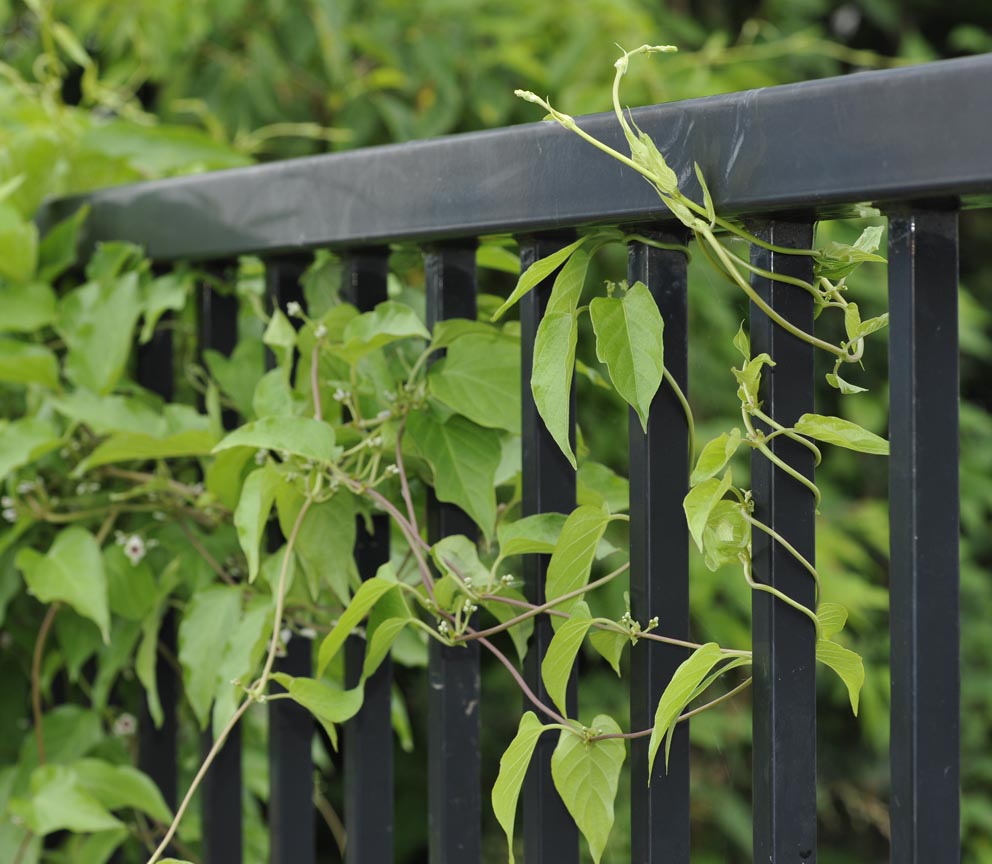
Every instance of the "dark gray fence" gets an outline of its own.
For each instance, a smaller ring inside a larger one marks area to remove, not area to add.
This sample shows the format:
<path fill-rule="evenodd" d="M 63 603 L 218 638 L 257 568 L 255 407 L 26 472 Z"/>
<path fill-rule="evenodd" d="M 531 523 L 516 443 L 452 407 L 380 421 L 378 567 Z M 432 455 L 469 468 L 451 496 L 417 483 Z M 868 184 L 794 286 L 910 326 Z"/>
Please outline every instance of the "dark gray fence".
<path fill-rule="evenodd" d="M 889 216 L 892 767 L 891 811 L 892 861 L 898 864 L 950 864 L 959 860 L 958 477 L 957 210 L 988 205 L 992 184 L 992 55 L 640 109 L 633 115 L 663 150 L 693 196 L 692 159 L 700 163 L 720 213 L 749 217 L 757 231 L 780 246 L 808 246 L 814 220 L 846 214 L 857 202 L 872 201 Z M 566 243 L 575 228 L 592 224 L 637 224 L 639 230 L 679 234 L 654 193 L 640 178 L 556 126 L 532 125 L 124 187 L 50 204 L 41 221 L 53 222 L 87 200 L 89 240 L 127 240 L 143 245 L 155 261 L 196 260 L 219 266 L 249 252 L 266 258 L 272 302 L 283 306 L 298 293 L 299 253 L 326 246 L 343 255 L 349 294 L 363 310 L 385 298 L 387 243 L 404 241 L 424 244 L 429 319 L 475 316 L 475 238 L 484 233 L 515 233 L 525 266 Z M 756 593 L 754 606 L 754 862 L 809 862 L 816 858 L 814 636 L 806 621 L 765 593 Z M 655 400 L 647 436 L 631 422 L 631 594 L 634 617 L 648 618 L 663 605 L 668 636 L 686 637 L 688 628 L 688 542 L 680 509 L 687 488 L 685 427 L 680 408 L 666 387 Z M 433 647 L 430 656 L 429 780 L 430 861 L 463 864 L 480 860 L 479 673 L 477 652 Z M 393 858 L 390 665 L 371 679 L 363 711 L 346 729 L 344 748 L 349 863 L 381 864 Z M 283 700 L 271 705 L 272 864 L 305 864 L 314 860 L 309 718 Z M 675 735 L 669 774 L 659 764 L 647 795 L 643 740 L 634 742 L 633 861 L 689 864 L 689 739 L 684 724 Z M 527 385 L 533 342 L 551 284 L 544 284 L 522 302 L 524 513 L 570 510 L 575 502 L 575 476 L 539 420 Z M 577 833 L 551 784 L 551 742 L 539 747 L 524 789 L 524 847 L 530 864 L 571 864 L 579 859 Z M 684 390 L 687 385 L 686 260 L 683 254 L 631 243 L 629 271 L 653 291 L 666 322 L 666 364 Z M 783 332 L 752 307 L 752 345 L 782 361 L 764 396 L 772 414 L 788 424 L 813 407 L 812 348 Z M 240 862 L 240 774 L 237 739 L 232 738 L 206 792 L 206 859 L 212 864 Z M 812 498 L 758 459 L 752 478 L 760 516 L 812 561 L 814 543 Z M 630 685 L 632 723 L 646 727 L 668 678 L 684 656 L 679 650 L 652 642 L 634 651 Z M 755 537 L 755 577 L 810 605 L 812 586 L 790 556 Z M 142 738 L 142 762 L 175 805 L 175 716 L 170 712 L 163 728 Z M 141 383 L 168 396 L 172 366 L 168 333 L 160 333 L 138 358 Z M 753 284 L 771 306 L 810 330 L 811 297 L 758 277 Z M 206 293 L 202 318 L 207 346 L 230 349 L 236 322 L 233 308 Z M 366 578 L 388 554 L 381 530 L 360 536 L 355 555 Z M 428 517 L 432 539 L 470 527 L 458 510 L 435 502 Z M 755 263 L 767 270 L 807 277 L 808 259 L 755 250 Z M 538 666 L 551 632 L 538 622 L 525 674 L 536 693 L 544 695 Z M 582 125 L 605 141 L 622 145 L 612 114 L 583 118 Z M 533 555 L 524 574 L 531 599 L 542 598 L 545 561 Z M 163 669 L 159 685 L 163 703 L 174 713 L 177 685 Z M 292 674 L 307 674 L 309 655 L 294 648 L 283 662 Z M 787 457 L 812 477 L 813 465 L 802 450 Z M 360 661 L 360 645 L 349 651 L 348 668 Z M 174 627 L 165 622 L 162 639 L 174 641 Z"/>

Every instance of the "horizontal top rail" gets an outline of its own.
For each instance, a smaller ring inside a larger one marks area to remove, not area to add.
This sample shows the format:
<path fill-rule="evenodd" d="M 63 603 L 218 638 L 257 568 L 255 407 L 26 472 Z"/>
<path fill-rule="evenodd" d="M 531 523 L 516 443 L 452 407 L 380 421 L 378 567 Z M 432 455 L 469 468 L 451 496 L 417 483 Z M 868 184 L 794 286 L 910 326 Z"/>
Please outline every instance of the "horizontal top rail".
<path fill-rule="evenodd" d="M 155 260 L 209 260 L 250 253 L 277 254 L 319 247 L 345 247 L 510 232 L 518 233 L 592 224 L 655 220 L 667 213 L 653 189 L 634 173 L 555 124 L 540 123 L 259 165 L 251 167 L 123 186 L 47 203 L 39 218 L 43 228 L 89 201 L 88 241 L 125 240 L 143 245 Z M 956 196 L 966 205 L 981 205 L 992 191 L 992 54 L 891 70 L 869 72 L 638 109 L 632 112 L 639 126 L 652 136 L 693 198 L 701 198 L 691 165 L 698 160 L 720 213 L 736 214 L 805 209 L 822 215 L 841 214 L 850 204 Z M 582 117 L 581 126 L 620 149 L 624 140 L 612 113 Z M 663 59 L 658 61 L 657 74 L 664 75 Z"/>

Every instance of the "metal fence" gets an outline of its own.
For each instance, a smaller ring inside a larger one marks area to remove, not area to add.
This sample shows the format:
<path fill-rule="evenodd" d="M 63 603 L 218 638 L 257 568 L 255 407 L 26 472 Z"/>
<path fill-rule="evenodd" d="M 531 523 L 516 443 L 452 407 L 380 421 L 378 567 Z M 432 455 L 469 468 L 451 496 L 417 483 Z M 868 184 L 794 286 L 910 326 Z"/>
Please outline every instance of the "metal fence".
<path fill-rule="evenodd" d="M 900 864 L 949 864 L 960 860 L 959 821 L 957 211 L 992 201 L 992 55 L 639 109 L 633 115 L 666 154 L 690 196 L 699 197 L 691 162 L 699 161 L 720 213 L 747 217 L 758 234 L 780 246 L 809 246 L 814 220 L 845 215 L 856 202 L 873 202 L 889 217 L 891 629 L 891 860 Z M 475 316 L 475 245 L 479 234 L 514 233 L 526 266 L 568 242 L 575 228 L 595 224 L 631 225 L 684 239 L 650 187 L 630 171 L 553 125 L 530 125 L 117 188 L 49 205 L 42 220 L 52 222 L 87 200 L 89 241 L 126 240 L 143 245 L 155 261 L 195 260 L 221 266 L 248 252 L 265 258 L 272 301 L 282 306 L 299 295 L 300 253 L 328 247 L 344 257 L 346 290 L 363 311 L 386 298 L 388 243 L 417 242 L 425 249 L 428 320 Z M 754 862 L 814 862 L 816 857 L 815 634 L 803 617 L 761 592 L 754 594 L 753 804 Z M 666 387 L 653 402 L 647 435 L 630 423 L 631 601 L 634 618 L 648 618 L 662 608 L 667 636 L 689 636 L 688 542 L 680 505 L 687 489 L 685 418 Z M 429 662 L 429 835 L 431 863 L 480 861 L 480 681 L 477 649 L 455 650 L 432 644 Z M 364 708 L 344 733 L 347 859 L 354 864 L 383 864 L 394 857 L 389 663 L 368 682 Z M 270 705 L 271 862 L 303 864 L 314 861 L 310 719 L 302 709 L 282 700 Z M 675 734 L 668 774 L 660 764 L 647 792 L 645 739 L 633 740 L 632 861 L 689 863 L 689 737 L 684 723 Z M 545 283 L 521 304 L 524 514 L 573 509 L 576 477 L 539 419 L 528 387 L 533 342 L 551 284 Z M 531 864 L 571 864 L 579 859 L 577 832 L 551 783 L 551 740 L 540 742 L 523 793 L 525 860 Z M 651 288 L 666 322 L 666 365 L 683 389 L 687 388 L 686 259 L 682 253 L 631 243 L 628 275 Z M 751 345 L 780 362 L 765 386 L 766 411 L 787 424 L 813 408 L 813 351 L 751 307 Z M 241 804 L 239 741 L 232 736 L 204 791 L 206 862 L 240 862 Z M 753 464 L 757 516 L 814 559 L 813 498 L 759 457 Z M 667 680 L 685 655 L 678 649 L 650 642 L 631 654 L 630 705 L 633 728 L 647 727 Z M 161 663 L 159 688 L 168 719 L 161 730 L 142 735 L 141 761 L 175 805 L 177 681 Z M 795 560 L 761 534 L 755 538 L 755 577 L 811 606 L 814 587 Z M 230 300 L 205 293 L 202 319 L 206 346 L 231 350 L 237 314 Z M 769 304 L 808 331 L 813 326 L 810 296 L 758 276 L 752 283 Z M 168 397 L 172 362 L 168 333 L 161 333 L 139 356 L 139 377 L 145 385 Z M 360 533 L 355 557 L 366 579 L 388 555 L 388 532 L 379 525 L 374 534 Z M 434 502 L 428 519 L 431 539 L 472 530 L 458 509 Z M 811 278 L 810 259 L 756 249 L 754 262 L 766 270 Z M 544 697 L 539 662 L 551 638 L 550 626 L 538 620 L 525 669 L 530 687 Z M 586 130 L 618 148 L 623 142 L 611 114 L 581 119 Z M 546 558 L 530 555 L 524 569 L 530 598 L 542 597 Z M 296 639 L 282 665 L 294 675 L 309 673 L 309 647 Z M 798 447 L 786 459 L 813 477 L 810 453 Z M 360 645 L 347 653 L 349 676 L 360 671 Z"/>

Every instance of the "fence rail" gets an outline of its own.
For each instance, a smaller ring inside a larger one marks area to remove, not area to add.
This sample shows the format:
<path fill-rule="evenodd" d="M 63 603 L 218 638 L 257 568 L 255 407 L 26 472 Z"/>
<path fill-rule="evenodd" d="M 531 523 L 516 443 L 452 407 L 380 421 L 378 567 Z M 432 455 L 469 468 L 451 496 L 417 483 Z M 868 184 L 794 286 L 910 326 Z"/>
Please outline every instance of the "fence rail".
<path fill-rule="evenodd" d="M 656 141 L 693 195 L 692 160 L 700 162 L 719 211 L 755 218 L 754 229 L 780 246 L 808 246 L 814 220 L 847 212 L 859 201 L 875 202 L 890 216 L 892 775 L 892 861 L 898 864 L 947 864 L 960 860 L 958 754 L 958 528 L 957 451 L 957 354 L 957 209 L 986 205 L 991 188 L 992 55 L 640 109 L 634 118 Z M 428 320 L 475 315 L 474 241 L 482 233 L 516 234 L 524 267 L 567 242 L 567 232 L 589 224 L 640 223 L 641 230 L 676 231 L 655 194 L 639 177 L 555 126 L 533 125 L 128 186 L 50 203 L 40 219 L 49 224 L 88 202 L 88 241 L 126 240 L 141 244 L 156 261 L 187 259 L 221 264 L 249 252 L 267 260 L 271 301 L 283 307 L 299 287 L 289 254 L 326 246 L 344 254 L 346 291 L 364 309 L 385 297 L 387 243 L 409 241 L 425 243 Z M 814 647 L 808 621 L 763 593 L 755 596 L 754 861 L 809 863 L 816 860 Z M 664 389 L 653 405 L 647 435 L 631 422 L 631 592 L 634 617 L 647 617 L 664 604 L 666 634 L 684 639 L 688 632 L 688 544 L 680 507 L 687 488 L 685 416 Z M 435 647 L 430 653 L 430 861 L 465 864 L 480 860 L 479 677 L 477 653 Z M 370 683 L 364 709 L 345 731 L 348 862 L 385 862 L 393 858 L 389 664 Z M 308 720 L 281 701 L 272 707 L 272 864 L 313 861 Z M 649 791 L 635 742 L 633 861 L 689 864 L 689 738 L 683 725 L 675 735 L 669 773 L 658 766 Z M 538 418 L 528 383 L 534 337 L 551 285 L 546 280 L 521 305 L 524 514 L 572 509 L 576 477 Z M 539 747 L 524 789 L 524 846 L 529 864 L 571 864 L 578 861 L 577 833 L 550 782 L 550 745 Z M 629 275 L 650 287 L 666 320 L 666 363 L 683 388 L 687 387 L 686 260 L 683 254 L 630 243 Z M 769 381 L 763 398 L 786 424 L 813 408 L 812 352 L 753 307 L 750 326 L 756 350 L 791 359 Z M 808 496 L 760 462 L 753 480 L 760 518 L 813 558 L 813 508 Z M 654 643 L 634 653 L 630 716 L 644 726 L 683 652 Z M 809 605 L 811 584 L 775 543 L 755 540 L 755 576 Z M 175 802 L 175 722 L 171 719 L 153 741 L 144 741 L 145 764 Z M 758 277 L 753 286 L 775 310 L 813 326 L 810 297 Z M 141 382 L 163 394 L 169 391 L 170 348 L 165 333 L 143 351 L 138 367 Z M 359 570 L 367 578 L 388 552 L 383 525 L 358 539 Z M 466 529 L 465 515 L 446 504 L 430 503 L 430 539 Z M 543 693 L 538 662 L 551 636 L 538 621 L 526 670 L 530 686 Z M 753 263 L 779 274 L 807 262 L 757 249 Z M 529 556 L 525 586 L 532 599 L 542 597 L 546 558 Z M 580 119 L 593 135 L 621 145 L 612 114 Z M 232 799 L 228 777 L 207 787 L 208 810 Z M 204 310 L 209 344 L 231 337 L 210 325 L 209 298 Z M 209 863 L 237 864 L 230 844 Z M 308 660 L 291 653 L 283 662 L 300 674 Z M 360 662 L 360 645 L 348 649 L 348 669 Z M 802 465 L 803 451 L 787 457 Z"/>

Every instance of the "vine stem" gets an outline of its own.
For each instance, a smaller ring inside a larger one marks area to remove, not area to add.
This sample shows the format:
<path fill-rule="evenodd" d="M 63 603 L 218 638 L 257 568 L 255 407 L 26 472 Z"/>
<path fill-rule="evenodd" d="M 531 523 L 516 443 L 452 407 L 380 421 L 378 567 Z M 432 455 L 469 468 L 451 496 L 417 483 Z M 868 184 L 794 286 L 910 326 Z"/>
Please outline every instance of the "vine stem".
<path fill-rule="evenodd" d="M 57 600 L 49 606 L 38 632 L 33 652 L 31 670 L 31 694 L 34 729 L 39 765 L 45 765 L 46 758 L 42 720 L 41 687 L 40 679 L 41 675 L 41 665 L 47 638 L 61 605 Z"/>
<path fill-rule="evenodd" d="M 821 496 L 818 488 L 814 483 L 783 460 L 770 450 L 751 422 L 747 407 L 742 404 L 741 409 L 742 419 L 749 434 L 751 444 L 771 462 L 798 482 L 810 490 L 814 497 L 815 507 L 819 507 Z"/>
<path fill-rule="evenodd" d="M 510 660 L 485 637 L 479 637 L 478 641 L 497 657 L 510 673 L 516 683 L 524 694 L 539 710 L 559 723 L 568 725 L 567 719 L 543 703 L 534 693 Z"/>
<path fill-rule="evenodd" d="M 816 599 L 818 604 L 821 593 L 821 583 L 819 575 L 815 567 L 790 543 L 779 533 L 769 526 L 752 516 L 742 508 L 741 513 L 748 522 L 768 535 L 784 548 L 808 571 L 813 578 L 816 586 Z"/>
<path fill-rule="evenodd" d="M 688 438 L 689 463 L 690 471 L 695 462 L 696 438 L 694 420 L 690 405 L 684 393 L 675 378 L 671 374 L 666 366 L 663 371 L 664 380 L 666 380 L 672 389 L 683 409 L 687 420 Z"/>
<path fill-rule="evenodd" d="M 750 407 L 750 413 L 773 428 L 773 432 L 763 437 L 766 443 L 779 435 L 783 435 L 810 450 L 814 457 L 816 467 L 822 462 L 822 454 L 817 446 L 794 430 L 779 423 L 758 408 Z"/>
<path fill-rule="evenodd" d="M 746 582 L 752 589 L 769 593 L 809 618 L 813 622 L 817 635 L 820 630 L 820 623 L 815 613 L 804 605 L 796 601 L 775 587 L 754 581 L 751 570 L 751 561 L 744 556 L 740 556 Z"/>
<path fill-rule="evenodd" d="M 610 573 L 582 587 L 566 593 L 540 605 L 531 606 L 527 612 L 482 631 L 472 631 L 454 637 L 454 642 L 468 641 L 500 633 L 565 601 L 577 597 L 608 583 L 616 577 L 629 570 L 629 562 Z M 500 595 L 491 595 L 498 600 Z"/>
<path fill-rule="evenodd" d="M 323 415 L 321 398 L 319 390 L 319 363 L 320 341 L 318 340 L 312 349 L 311 359 L 310 381 L 312 397 L 314 405 L 314 416 L 316 420 L 323 421 Z"/>
<path fill-rule="evenodd" d="M 743 682 L 724 694 L 690 711 L 681 714 L 676 720 L 676 724 L 681 723 L 734 697 L 751 685 L 753 678 L 748 676 Z M 650 736 L 654 730 L 653 726 L 644 730 L 626 733 L 612 733 L 594 736 L 587 739 L 591 742 L 610 739 L 636 739 Z"/>

